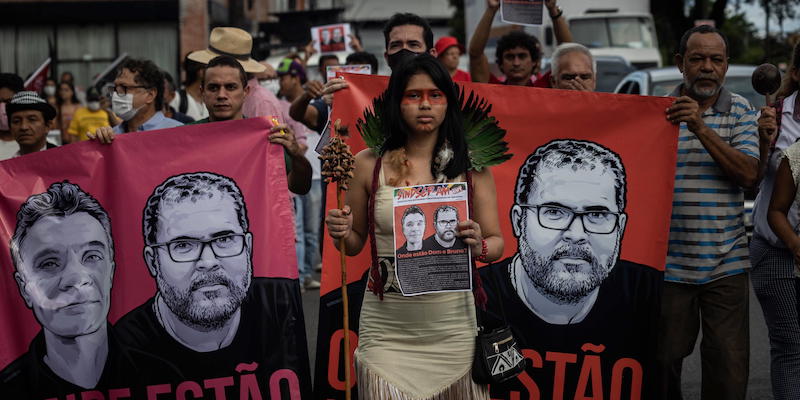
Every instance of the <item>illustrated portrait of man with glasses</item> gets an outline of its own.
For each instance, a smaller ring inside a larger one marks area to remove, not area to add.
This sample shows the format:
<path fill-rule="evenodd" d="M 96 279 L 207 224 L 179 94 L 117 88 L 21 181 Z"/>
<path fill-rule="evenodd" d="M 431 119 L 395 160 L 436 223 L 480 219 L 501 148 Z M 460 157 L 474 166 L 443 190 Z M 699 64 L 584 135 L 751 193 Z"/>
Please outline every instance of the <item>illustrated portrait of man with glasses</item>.
<path fill-rule="evenodd" d="M 297 285 L 288 285 L 286 279 L 253 277 L 252 260 L 254 245 L 253 235 L 250 231 L 246 205 L 241 190 L 232 179 L 215 173 L 199 172 L 178 175 L 169 178 L 158 186 L 146 202 L 143 215 L 144 257 L 150 275 L 155 278 L 157 289 L 155 296 L 123 317 L 116 326 L 127 334 L 123 338 L 129 346 L 159 354 L 172 361 L 186 378 L 200 380 L 233 375 L 244 365 L 250 371 L 255 370 L 262 393 L 268 393 L 271 373 L 278 370 L 289 369 L 296 373 L 298 386 L 302 388 L 310 380 L 302 308 L 292 290 L 298 290 Z M 235 385 L 226 389 L 229 397 L 238 396 L 239 388 Z M 206 387 L 205 395 L 215 397 L 213 388 Z M 261 251 L 269 251 L 268 246 L 261 246 Z"/>
<path fill-rule="evenodd" d="M 614 362 L 622 358 L 632 359 L 641 366 L 652 360 L 654 343 L 648 342 L 656 329 L 663 273 L 647 266 L 620 259 L 622 238 L 628 223 L 626 171 L 620 156 L 613 151 L 597 143 L 579 140 L 554 140 L 540 147 L 530 154 L 520 168 L 515 187 L 515 201 L 510 210 L 511 223 L 518 246 L 516 254 L 479 271 L 489 296 L 488 315 L 509 323 L 522 348 L 535 350 L 542 358 L 553 353 L 577 354 L 589 351 L 602 351 L 602 389 L 609 398 Z M 549 398 L 558 386 L 566 398 L 572 398 L 579 381 L 580 368 L 570 366 L 560 372 L 549 363 L 543 368 L 528 368 L 528 374 L 538 383 L 542 398 Z M 517 379 L 492 387 L 493 394 L 511 390 L 525 390 Z"/>
<path fill-rule="evenodd" d="M 457 208 L 451 205 L 446 205 L 438 207 L 434 212 L 433 225 L 435 230 L 434 234 L 424 240 L 421 247 L 426 250 L 464 249 L 467 246 L 455 235 L 458 221 L 460 220 Z"/>
<path fill-rule="evenodd" d="M 555 324 L 569 324 L 581 322 L 591 310 L 597 298 L 599 288 L 617 262 L 626 221 L 625 208 L 625 172 L 621 161 L 615 153 L 595 143 L 575 141 L 556 141 L 538 149 L 521 168 L 516 187 L 516 201 L 511 210 L 512 227 L 518 240 L 518 251 L 513 270 L 517 285 L 517 292 L 529 308 L 545 321 Z"/>

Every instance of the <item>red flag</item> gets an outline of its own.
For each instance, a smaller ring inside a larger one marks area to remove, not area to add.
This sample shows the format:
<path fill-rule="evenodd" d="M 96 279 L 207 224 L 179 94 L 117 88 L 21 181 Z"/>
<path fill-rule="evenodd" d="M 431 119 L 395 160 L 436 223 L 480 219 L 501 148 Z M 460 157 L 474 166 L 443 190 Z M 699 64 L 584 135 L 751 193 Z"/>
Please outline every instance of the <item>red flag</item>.
<path fill-rule="evenodd" d="M 39 93 L 41 93 L 45 85 L 50 70 L 51 58 L 48 57 L 31 75 L 25 83 L 24 87 L 26 91 L 33 91 Z"/>

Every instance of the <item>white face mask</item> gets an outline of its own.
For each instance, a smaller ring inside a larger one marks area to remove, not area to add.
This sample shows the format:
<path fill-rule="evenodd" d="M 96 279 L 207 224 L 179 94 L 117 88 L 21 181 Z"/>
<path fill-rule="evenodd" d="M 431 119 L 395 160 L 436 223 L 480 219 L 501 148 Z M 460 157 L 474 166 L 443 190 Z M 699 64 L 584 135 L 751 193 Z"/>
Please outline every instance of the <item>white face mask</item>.
<path fill-rule="evenodd" d="M 100 102 L 98 101 L 91 101 L 87 103 L 87 107 L 92 111 L 96 111 L 100 109 Z"/>
<path fill-rule="evenodd" d="M 270 91 L 277 96 L 280 90 L 280 84 L 278 79 L 270 79 L 268 80 L 260 80 L 259 82 L 262 87 Z"/>
<path fill-rule="evenodd" d="M 56 92 L 56 87 L 51 85 L 50 85 L 44 87 L 44 92 L 46 96 L 54 96 Z"/>
<path fill-rule="evenodd" d="M 121 96 L 115 92 L 112 95 L 112 111 L 118 116 L 125 121 L 128 121 L 133 118 L 142 107 L 143 106 L 133 109 L 133 94 L 129 93 Z"/>

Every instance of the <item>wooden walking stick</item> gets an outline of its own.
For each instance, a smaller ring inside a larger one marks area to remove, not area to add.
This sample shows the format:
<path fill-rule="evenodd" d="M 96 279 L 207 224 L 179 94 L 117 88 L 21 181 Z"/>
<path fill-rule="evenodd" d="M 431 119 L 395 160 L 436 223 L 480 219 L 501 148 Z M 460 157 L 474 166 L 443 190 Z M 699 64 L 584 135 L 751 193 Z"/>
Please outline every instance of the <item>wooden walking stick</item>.
<path fill-rule="evenodd" d="M 341 129 L 341 120 L 334 122 L 334 127 L 329 144 L 323 147 L 320 158 L 322 162 L 321 173 L 327 183 L 336 182 L 336 188 L 337 208 L 341 210 L 344 205 L 343 194 L 348 188 L 349 181 L 353 176 L 354 158 L 349 146 L 342 140 L 341 136 L 347 136 L 347 128 Z M 349 335 L 349 306 L 347 288 L 346 263 L 346 248 L 345 238 L 341 237 L 339 241 L 341 276 L 341 284 L 343 312 L 344 346 L 345 386 L 346 400 L 351 400 L 351 376 L 350 372 L 351 358 Z"/>

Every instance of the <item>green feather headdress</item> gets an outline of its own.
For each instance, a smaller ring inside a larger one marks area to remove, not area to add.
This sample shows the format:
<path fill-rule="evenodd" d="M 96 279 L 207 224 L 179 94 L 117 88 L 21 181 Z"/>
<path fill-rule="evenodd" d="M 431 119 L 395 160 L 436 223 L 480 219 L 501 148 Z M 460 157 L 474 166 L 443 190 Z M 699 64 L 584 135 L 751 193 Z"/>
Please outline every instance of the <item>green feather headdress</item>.
<path fill-rule="evenodd" d="M 508 153 L 508 143 L 503 140 L 506 131 L 500 127 L 495 117 L 489 115 L 493 106 L 483 98 L 470 91 L 469 96 L 465 98 L 465 89 L 457 84 L 457 94 L 460 107 L 469 155 L 471 169 L 479 171 L 486 167 L 500 164 L 514 156 Z M 355 125 L 365 143 L 375 154 L 380 155 L 384 153 L 385 131 L 380 113 L 383 108 L 386 97 L 382 94 L 374 99 L 371 108 L 367 107 L 364 111 L 363 118 L 359 118 Z"/>

